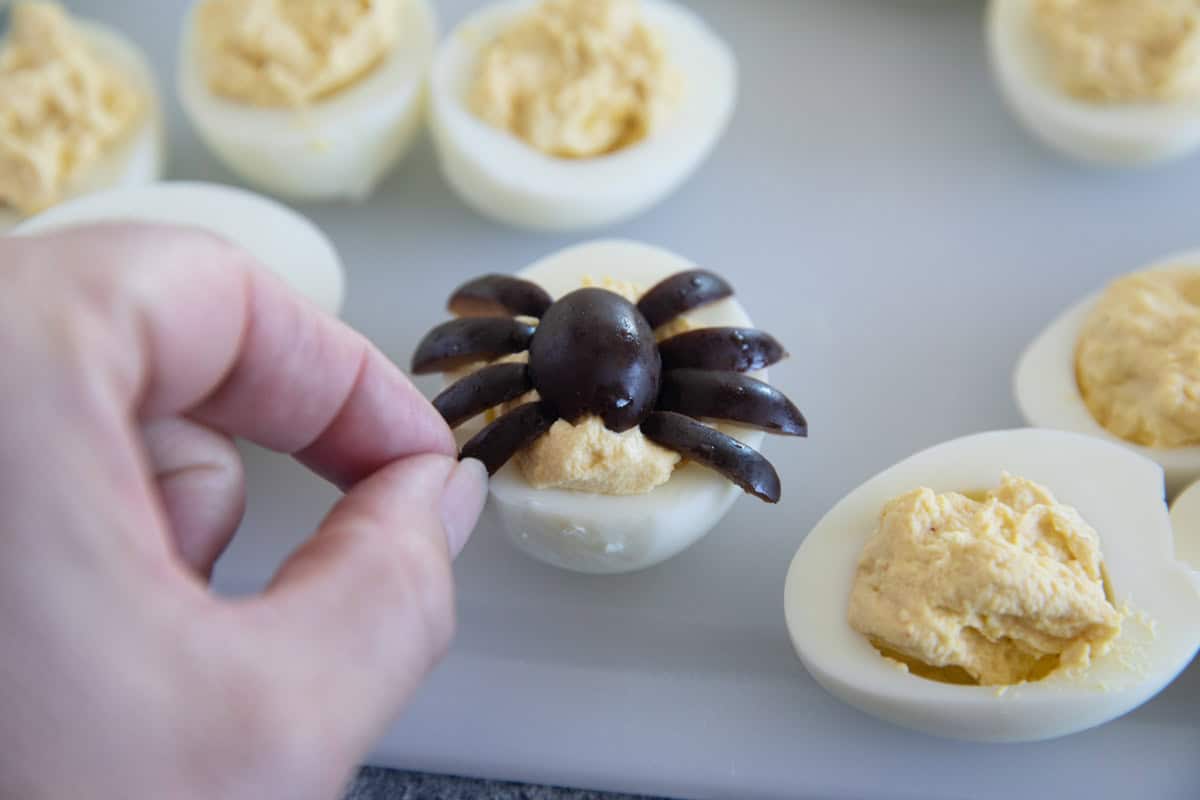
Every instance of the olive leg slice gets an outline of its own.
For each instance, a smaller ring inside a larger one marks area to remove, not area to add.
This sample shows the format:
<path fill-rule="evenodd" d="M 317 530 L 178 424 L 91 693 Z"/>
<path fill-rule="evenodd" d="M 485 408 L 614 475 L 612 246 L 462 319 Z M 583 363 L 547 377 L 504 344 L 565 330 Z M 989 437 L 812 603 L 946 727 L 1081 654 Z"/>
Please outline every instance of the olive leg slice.
<path fill-rule="evenodd" d="M 529 391 L 532 387 L 527 365 L 522 363 L 505 363 L 486 366 L 462 378 L 449 386 L 434 399 L 433 404 L 451 428 L 455 427 L 490 408 L 514 399 Z"/>
<path fill-rule="evenodd" d="M 544 402 L 538 401 L 521 405 L 501 416 L 484 428 L 464 445 L 460 454 L 460 458 L 474 458 L 482 461 L 490 475 L 494 474 L 519 450 L 531 443 L 546 432 L 557 419 Z"/>
<path fill-rule="evenodd" d="M 504 315 L 525 316 L 539 318 L 552 303 L 552 299 L 546 291 L 532 282 L 506 275 L 488 274 L 463 284 L 452 295 L 448 303 L 448 309 L 456 315 L 468 317 Z"/>
<path fill-rule="evenodd" d="M 526 350 L 535 328 L 530 325 L 509 317 L 476 317 L 451 320 L 435 327 L 420 342 L 413 356 L 411 370 L 415 375 L 452 370 L 474 362 L 493 360 L 498 357 Z"/>
<path fill-rule="evenodd" d="M 663 411 L 652 412 L 641 424 L 640 429 L 647 438 L 666 448 L 676 452 L 688 459 L 716 471 L 747 492 L 767 502 L 777 503 L 782 493 L 778 473 L 762 454 L 734 438 L 681 414 Z"/>
<path fill-rule="evenodd" d="M 653 329 L 657 328 L 689 310 L 729 297 L 734 293 L 732 287 L 716 274 L 705 270 L 689 270 L 671 275 L 647 291 L 639 300 L 637 307 Z"/>
<path fill-rule="evenodd" d="M 768 333 L 757 329 L 733 327 L 714 327 L 698 329 L 679 334 L 659 343 L 659 349 L 664 369 L 689 368 L 745 372 L 764 368 L 785 358 L 787 354 L 781 344 Z"/>
<path fill-rule="evenodd" d="M 657 406 L 658 410 L 673 411 L 692 417 L 732 421 L 773 433 L 803 436 L 807 436 L 807 424 L 803 415 L 788 398 L 778 390 L 766 383 L 740 373 L 682 368 L 663 372 Z"/>

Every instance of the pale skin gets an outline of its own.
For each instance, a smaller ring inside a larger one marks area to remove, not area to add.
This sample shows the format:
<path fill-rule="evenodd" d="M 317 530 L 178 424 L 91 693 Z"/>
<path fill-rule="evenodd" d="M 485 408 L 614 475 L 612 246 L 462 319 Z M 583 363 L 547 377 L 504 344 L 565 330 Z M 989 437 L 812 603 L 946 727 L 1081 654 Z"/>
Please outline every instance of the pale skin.
<path fill-rule="evenodd" d="M 207 234 L 174 228 L 117 224 L 80 228 L 43 237 L 0 239 L 0 798 L 333 798 L 450 643 L 454 626 L 452 559 L 464 545 L 484 502 L 486 475 L 478 461 L 457 462 L 451 431 L 401 371 L 363 337 L 309 305 L 239 250 Z M 286 453 L 344 490 L 344 496 L 257 596 L 232 600 L 211 593 L 207 577 L 239 525 L 246 497 L 234 436 Z"/>

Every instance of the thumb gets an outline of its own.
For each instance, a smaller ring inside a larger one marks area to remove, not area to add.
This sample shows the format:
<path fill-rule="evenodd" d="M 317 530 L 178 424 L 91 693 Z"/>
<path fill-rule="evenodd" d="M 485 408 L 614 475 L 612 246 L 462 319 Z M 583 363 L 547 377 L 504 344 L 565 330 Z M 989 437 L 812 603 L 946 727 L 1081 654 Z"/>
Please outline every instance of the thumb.
<path fill-rule="evenodd" d="M 365 748 L 380 735 L 449 644 L 455 626 L 451 552 L 461 548 L 479 516 L 486 494 L 486 471 L 481 463 L 470 459 L 459 462 L 442 455 L 428 454 L 405 458 L 383 468 L 354 487 L 333 509 L 317 532 L 284 563 L 258 604 L 296 666 L 305 673 L 301 678 L 322 700 L 322 715 L 341 735 Z"/>

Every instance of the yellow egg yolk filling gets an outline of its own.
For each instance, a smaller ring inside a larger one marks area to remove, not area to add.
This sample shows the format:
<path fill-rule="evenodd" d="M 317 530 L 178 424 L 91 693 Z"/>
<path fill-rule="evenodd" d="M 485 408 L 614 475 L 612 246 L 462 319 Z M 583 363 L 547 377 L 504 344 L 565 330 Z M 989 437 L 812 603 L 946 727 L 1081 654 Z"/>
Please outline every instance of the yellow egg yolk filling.
<path fill-rule="evenodd" d="M 617 151 L 649 136 L 669 118 L 681 93 L 682 78 L 671 66 L 661 36 L 641 21 L 638 0 L 543 0 L 484 47 L 467 102 L 474 113 L 484 121 L 515 136 L 545 154 L 568 158 L 587 158 Z"/>
<path fill-rule="evenodd" d="M 61 201 L 71 184 L 111 152 L 133 130 L 145 111 L 146 99 L 140 95 L 128 75 L 99 57 L 78 27 L 58 4 L 46 2 L 20 2 L 12 9 L 9 34 L 0 50 L 0 202 L 27 216 Z"/>
<path fill-rule="evenodd" d="M 923 487 L 891 500 L 883 509 L 876 532 L 866 544 L 859 559 L 849 603 L 848 620 L 852 628 L 868 638 L 883 656 L 894 659 L 918 676 L 945 682 L 1003 686 L 1039 680 L 1059 670 L 1080 671 L 1111 647 L 1121 630 L 1123 614 L 1113 606 L 1106 586 L 1099 537 L 1074 508 L 1060 504 L 1047 489 L 1031 481 L 1005 474 L 999 487 L 976 499 L 959 492 L 938 493 Z"/>
<path fill-rule="evenodd" d="M 328 98 L 364 77 L 390 54 L 400 37 L 402 0 L 205 0 L 195 16 L 202 69 L 210 89 L 217 95 L 249 105 L 272 107 L 300 107 Z"/>
<path fill-rule="evenodd" d="M 1068 95 L 1097 104 L 1147 101 L 1171 101 L 1200 95 L 1200 4 L 1195 0 L 1033 0 L 1033 31 L 1044 52 L 1052 78 Z"/>
<path fill-rule="evenodd" d="M 1173 448 L 1200 444 L 1200 270 L 1183 268 L 1136 273 L 1116 280 L 1106 289 L 1083 325 L 1075 352 L 1075 374 L 1080 393 L 1092 416 L 1111 433 L 1130 442 L 1152 447 Z"/>

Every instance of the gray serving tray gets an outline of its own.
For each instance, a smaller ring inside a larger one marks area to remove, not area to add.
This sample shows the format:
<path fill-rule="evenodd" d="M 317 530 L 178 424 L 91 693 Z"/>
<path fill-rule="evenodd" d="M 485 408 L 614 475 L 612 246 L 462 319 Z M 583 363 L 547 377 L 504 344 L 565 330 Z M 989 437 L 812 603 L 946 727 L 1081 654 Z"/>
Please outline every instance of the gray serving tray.
<path fill-rule="evenodd" d="M 897 729 L 845 706 L 818 687 L 794 658 L 784 627 L 780 598 L 788 560 L 817 518 L 860 481 L 915 451 L 960 434 L 1021 424 L 1010 391 L 1010 373 L 1021 347 L 1062 308 L 1107 279 L 1166 253 L 1200 245 L 1200 158 L 1142 173 L 1097 172 L 1065 163 L 1030 140 L 1003 107 L 986 70 L 981 2 L 699 0 L 690 4 L 729 39 L 741 62 L 741 99 L 732 127 L 710 162 L 671 200 L 634 221 L 603 233 L 664 244 L 729 277 L 756 323 L 780 336 L 793 354 L 771 376 L 809 415 L 811 440 L 769 440 L 765 448 L 784 478 L 784 500 L 777 508 L 743 498 L 705 541 L 658 568 L 624 577 L 592 578 L 553 570 L 514 552 L 487 516 L 458 564 L 461 630 L 449 656 L 372 757 L 377 763 L 433 771 L 683 796 L 985 798 L 1034 796 L 1200 798 L 1200 667 L 1194 664 L 1156 700 L 1111 725 L 1047 744 L 989 747 L 939 740 Z M 469 212 L 440 178 L 430 146 L 423 142 L 365 205 L 302 205 L 334 240 L 349 268 L 347 318 L 403 365 L 457 283 L 482 272 L 514 270 L 582 237 L 535 235 L 499 227 Z M 336 494 L 287 460 L 248 448 L 250 505 L 243 530 L 218 569 L 217 586 L 238 593 L 261 586 L 284 554 L 310 531 Z M 76 10 L 118 24 L 145 46 L 170 88 L 183 0 L 77 1 Z M 237 182 L 203 150 L 170 97 L 171 177 Z M 437 4 L 445 31 L 477 3 L 446 0 Z M 829 614 L 841 614 L 844 598 L 829 597 Z"/>

